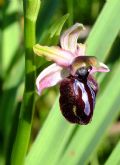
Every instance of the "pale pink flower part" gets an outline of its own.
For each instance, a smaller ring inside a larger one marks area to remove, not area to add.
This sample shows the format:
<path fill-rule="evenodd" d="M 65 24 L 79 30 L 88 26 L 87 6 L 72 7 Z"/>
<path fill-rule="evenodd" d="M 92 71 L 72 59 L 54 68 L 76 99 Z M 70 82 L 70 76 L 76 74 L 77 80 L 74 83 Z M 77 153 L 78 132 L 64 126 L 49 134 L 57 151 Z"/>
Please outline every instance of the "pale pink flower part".
<path fill-rule="evenodd" d="M 55 64 L 53 64 L 49 66 L 41 72 L 39 76 L 37 77 L 36 81 L 36 85 L 38 90 L 38 94 L 40 95 L 43 89 L 47 88 L 51 86 L 53 86 L 58 83 L 58 82 L 62 80 L 61 73 L 62 67 L 61 67 L 54 63 Z M 46 75 L 48 76 L 45 76 Z"/>
<path fill-rule="evenodd" d="M 81 29 L 82 30 L 85 30 L 84 26 L 82 24 L 78 23 L 77 23 L 71 27 L 62 34 L 60 38 L 61 48 L 65 50 L 67 50 L 71 52 L 75 55 L 75 53 L 77 49 L 77 41 L 80 34 Z"/>
<path fill-rule="evenodd" d="M 44 46 L 37 44 L 33 47 L 34 52 L 39 56 L 45 56 L 47 59 L 48 60 L 54 61 L 55 63 L 49 66 L 41 72 L 37 78 L 36 83 L 38 94 L 40 95 L 42 91 L 46 88 L 51 87 L 57 84 L 63 80 L 63 79 L 71 74 L 75 74 L 76 68 L 78 68 L 82 66 L 91 66 L 92 68 L 90 72 L 90 75 L 96 72 L 108 72 L 110 71 L 108 67 L 104 64 L 103 63 L 98 61 L 96 57 L 90 56 L 85 56 L 86 45 L 85 44 L 77 43 L 77 41 L 80 35 L 80 31 L 85 29 L 83 25 L 79 23 L 77 23 L 71 27 L 67 30 L 61 35 L 60 40 L 61 47 L 55 46 L 50 47 L 48 46 Z M 89 76 L 88 78 L 91 77 L 93 76 Z M 95 81 L 92 82 L 95 84 Z"/>
<path fill-rule="evenodd" d="M 55 63 L 53 64 L 52 64 L 43 70 L 39 75 L 36 80 L 37 91 L 39 95 L 40 95 L 43 89 L 54 86 L 55 85 L 58 83 L 69 74 L 67 70 L 65 70 L 61 67 L 59 66 Z"/>

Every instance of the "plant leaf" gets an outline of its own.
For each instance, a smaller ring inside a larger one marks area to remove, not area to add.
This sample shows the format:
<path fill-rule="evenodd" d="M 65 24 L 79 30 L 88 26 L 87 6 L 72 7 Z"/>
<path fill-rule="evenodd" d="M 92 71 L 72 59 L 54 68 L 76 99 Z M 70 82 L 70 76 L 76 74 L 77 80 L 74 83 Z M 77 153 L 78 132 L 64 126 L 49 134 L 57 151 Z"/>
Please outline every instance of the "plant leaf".
<path fill-rule="evenodd" d="M 70 14 L 66 14 L 63 16 L 52 25 L 48 31 L 48 29 L 44 30 L 44 31 L 41 38 L 39 42 L 41 42 L 43 45 L 44 43 L 48 45 L 48 44 L 53 45 L 51 44 L 56 44 L 57 43 L 62 29 L 66 20 L 68 19 L 69 15 Z"/>
<path fill-rule="evenodd" d="M 119 141 L 116 146 L 115 148 L 109 157 L 105 164 L 106 165 L 112 165 L 110 164 L 119 165 L 120 163 L 120 155 L 119 157 L 120 149 L 120 141 Z"/>

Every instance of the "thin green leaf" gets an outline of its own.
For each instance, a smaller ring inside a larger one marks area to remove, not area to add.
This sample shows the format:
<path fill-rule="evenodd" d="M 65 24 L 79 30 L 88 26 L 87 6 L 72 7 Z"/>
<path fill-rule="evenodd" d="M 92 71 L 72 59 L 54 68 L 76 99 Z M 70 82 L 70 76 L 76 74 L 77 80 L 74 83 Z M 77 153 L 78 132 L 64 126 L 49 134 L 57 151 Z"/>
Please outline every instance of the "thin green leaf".
<path fill-rule="evenodd" d="M 24 67 L 25 60 L 23 55 L 22 54 L 18 61 L 16 61 L 16 62 L 12 67 L 9 73 L 6 77 L 4 84 L 4 88 L 6 89 L 15 87 L 19 86 L 19 84 L 23 81 L 24 77 L 25 65 Z"/>
<path fill-rule="evenodd" d="M 57 23 L 56 21 L 54 25 L 52 25 L 52 27 L 50 29 L 49 34 L 50 32 L 50 37 L 53 38 L 55 36 L 59 36 L 63 27 L 64 24 L 67 19 L 68 19 L 69 15 L 70 14 L 65 14 L 64 16 L 59 19 L 59 22 L 57 19 Z"/>
<path fill-rule="evenodd" d="M 52 1 L 54 0 L 48 0 L 46 1 L 42 1 L 41 6 L 40 13 L 38 17 L 39 22 L 38 20 L 37 31 L 37 37 L 38 39 L 42 37 L 41 36 L 45 29 L 48 30 L 50 22 L 51 22 L 52 18 L 54 15 L 57 8 L 59 7 L 60 1 L 58 0 Z"/>
<path fill-rule="evenodd" d="M 6 8 L 6 12 L 5 10 L 2 16 L 3 16 L 2 22 L 4 26 L 3 26 L 4 28 L 2 30 L 2 43 L 1 47 L 2 51 L 1 58 L 2 62 L 1 60 L 2 70 L 3 71 L 2 74 L 3 77 L 6 71 L 7 70 L 12 58 L 13 58 L 14 54 L 14 53 L 17 49 L 19 47 L 20 39 L 21 39 L 20 32 L 20 26 L 18 20 L 17 20 L 13 22 L 11 23 L 13 24 L 9 24 L 11 20 L 10 19 L 9 17 L 12 13 L 12 17 L 13 15 L 13 14 L 17 12 L 18 13 L 20 9 L 20 7 L 18 3 L 18 1 L 11 1 L 8 8 Z M 7 24 L 8 24 L 10 25 L 6 27 Z M 11 18 L 15 19 L 13 17 Z"/>
<path fill-rule="evenodd" d="M 9 27 L 4 30 L 3 35 L 3 48 L 2 61 L 3 73 L 4 75 L 7 69 L 8 69 L 10 62 L 11 64 L 11 59 L 12 59 L 15 52 L 19 45 L 19 39 L 20 37 L 19 24 L 16 22 Z M 12 41 L 11 40 L 12 37 Z M 12 33 L 12 36 L 11 35 Z"/>
<path fill-rule="evenodd" d="M 120 141 L 119 141 L 116 146 L 115 148 L 109 157 L 105 164 L 106 165 L 110 165 L 114 164 L 115 165 L 119 165 L 120 163 L 120 158 L 119 153 L 120 155 Z"/>
<path fill-rule="evenodd" d="M 50 159 L 51 161 L 54 160 L 55 152 L 57 155 L 57 151 L 58 147 L 61 148 L 60 145 L 64 144 L 64 145 L 66 144 L 69 137 L 71 134 L 71 133 L 75 126 L 73 125 L 69 125 L 69 123 L 65 120 L 63 118 L 61 114 L 60 114 L 58 102 L 57 100 L 53 107 L 50 114 L 49 113 L 48 119 L 45 123 L 36 140 L 33 146 L 32 147 L 30 154 L 29 152 L 29 157 L 27 157 L 26 161 L 26 165 L 29 164 L 29 165 L 36 164 L 40 164 L 43 160 L 44 164 L 48 163 L 49 164 Z M 48 145 L 50 150 L 50 148 L 54 149 L 54 152 L 51 153 L 49 159 L 47 158 L 45 161 L 44 157 L 48 151 L 48 148 L 44 146 Z M 53 136 L 51 136 L 50 132 L 53 132 Z M 40 150 L 39 146 L 40 148 L 41 146 L 42 152 L 39 152 Z M 55 126 L 57 123 L 57 129 Z M 68 138 L 66 138 L 67 136 Z M 40 139 L 42 140 L 39 140 Z M 33 152 L 34 151 L 36 152 Z"/>
<path fill-rule="evenodd" d="M 112 45 L 112 44 L 116 37 L 119 32 L 120 28 L 120 22 L 118 18 L 119 13 L 120 9 L 120 1 L 118 0 L 113 0 L 115 1 L 110 0 L 105 2 L 107 3 L 105 4 L 103 9 L 92 30 L 88 38 L 87 43 L 87 54 L 94 55 L 99 57 L 99 59 L 105 59 Z"/>
<path fill-rule="evenodd" d="M 22 81 L 23 81 L 24 77 L 24 57 L 22 56 L 19 60 L 19 62 L 18 60 L 15 66 L 14 64 L 14 66 L 5 80 L 3 86 L 4 90 L 3 88 L 3 93 L 0 98 L 0 106 L 1 104 L 0 111 L 0 129 L 5 131 L 3 131 L 3 132 L 6 138 L 8 138 L 9 131 L 11 126 L 10 123 L 11 123 L 14 112 L 15 107 L 17 103 L 16 97 L 18 88 Z"/>
<path fill-rule="evenodd" d="M 66 14 L 59 19 L 60 20 L 57 19 L 55 23 L 51 26 L 49 30 L 47 29 L 45 30 L 41 38 L 40 43 L 41 41 L 43 45 L 44 43 L 48 45 L 49 44 L 56 44 L 57 43 L 62 29 L 66 20 L 68 19 L 69 15 L 70 14 Z"/>

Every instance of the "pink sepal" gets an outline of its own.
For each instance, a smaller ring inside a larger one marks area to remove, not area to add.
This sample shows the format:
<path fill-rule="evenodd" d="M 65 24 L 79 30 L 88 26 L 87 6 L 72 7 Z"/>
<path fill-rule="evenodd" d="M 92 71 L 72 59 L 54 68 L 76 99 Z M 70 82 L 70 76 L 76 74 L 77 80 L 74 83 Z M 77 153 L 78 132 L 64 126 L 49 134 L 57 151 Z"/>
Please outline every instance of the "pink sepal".
<path fill-rule="evenodd" d="M 36 84 L 38 93 L 40 95 L 43 90 L 43 89 L 54 86 L 55 85 L 61 81 L 64 77 L 68 76 L 68 74 L 69 74 L 67 70 L 64 71 L 64 69 L 56 64 L 55 63 L 49 66 L 40 73 L 36 80 Z"/>
<path fill-rule="evenodd" d="M 70 51 L 75 55 L 75 53 L 77 49 L 77 41 L 79 37 L 80 33 L 80 31 L 85 29 L 83 25 L 79 23 L 77 23 L 71 27 L 63 33 L 60 39 L 60 42 L 62 49 Z"/>

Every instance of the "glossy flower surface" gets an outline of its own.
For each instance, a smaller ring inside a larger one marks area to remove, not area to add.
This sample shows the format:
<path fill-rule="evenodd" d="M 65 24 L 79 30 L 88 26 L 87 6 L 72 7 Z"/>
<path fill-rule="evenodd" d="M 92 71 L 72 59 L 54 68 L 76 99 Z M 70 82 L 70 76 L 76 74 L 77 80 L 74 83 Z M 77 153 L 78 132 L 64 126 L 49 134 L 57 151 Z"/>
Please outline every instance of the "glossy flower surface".
<path fill-rule="evenodd" d="M 85 52 L 86 46 L 85 44 L 77 43 L 77 41 L 80 35 L 81 30 L 85 29 L 83 25 L 79 23 L 77 23 L 71 27 L 62 34 L 60 38 L 60 47 L 56 46 L 52 46 L 50 47 L 37 44 L 33 47 L 35 53 L 39 56 L 44 56 L 49 60 L 54 61 L 54 63 L 43 70 L 37 78 L 36 83 L 38 94 L 40 95 L 42 91 L 46 88 L 51 87 L 59 83 L 60 83 L 60 108 L 62 113 L 66 119 L 73 123 L 84 124 L 88 124 L 92 118 L 96 95 L 98 90 L 98 85 L 96 81 L 93 77 L 93 73 L 98 72 L 109 72 L 109 68 L 104 64 L 103 63 L 98 61 L 96 57 L 92 56 L 85 56 Z"/>

